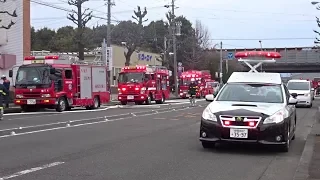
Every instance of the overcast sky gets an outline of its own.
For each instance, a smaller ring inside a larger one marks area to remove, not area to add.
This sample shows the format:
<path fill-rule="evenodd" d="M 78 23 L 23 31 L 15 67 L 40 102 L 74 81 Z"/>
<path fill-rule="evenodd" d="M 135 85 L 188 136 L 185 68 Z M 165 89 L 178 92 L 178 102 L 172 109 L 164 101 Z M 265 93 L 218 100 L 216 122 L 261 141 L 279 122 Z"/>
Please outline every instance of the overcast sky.
<path fill-rule="evenodd" d="M 317 29 L 315 16 L 320 15 L 320 11 L 317 11 L 315 6 L 311 5 L 310 0 L 214 0 L 176 0 L 176 5 L 180 8 L 176 9 L 176 15 L 185 15 L 193 24 L 196 20 L 200 20 L 209 29 L 211 36 L 211 43 L 216 44 L 223 40 L 224 48 L 245 48 L 260 47 L 258 40 L 236 40 L 239 39 L 262 39 L 262 43 L 263 47 L 288 47 L 313 46 L 315 34 L 312 29 Z M 112 7 L 112 20 L 130 20 L 136 6 L 147 7 L 148 13 L 147 17 L 149 21 L 161 19 L 165 19 L 165 14 L 169 9 L 162 7 L 170 2 L 169 0 L 114 0 L 116 5 Z M 36 28 L 48 27 L 54 29 L 68 25 L 73 25 L 70 21 L 66 19 L 67 12 L 49 7 L 32 3 L 31 12 L 32 25 Z M 106 17 L 107 9 L 104 0 L 91 0 L 83 5 L 85 7 L 90 8 L 96 16 Z M 69 9 L 73 8 L 67 5 L 67 0 L 34 0 L 45 2 L 49 4 Z M 91 26 L 99 24 L 106 24 L 106 20 L 94 19 L 87 24 Z M 268 39 L 281 38 L 291 38 L 293 39 L 270 40 L 263 40 Z"/>

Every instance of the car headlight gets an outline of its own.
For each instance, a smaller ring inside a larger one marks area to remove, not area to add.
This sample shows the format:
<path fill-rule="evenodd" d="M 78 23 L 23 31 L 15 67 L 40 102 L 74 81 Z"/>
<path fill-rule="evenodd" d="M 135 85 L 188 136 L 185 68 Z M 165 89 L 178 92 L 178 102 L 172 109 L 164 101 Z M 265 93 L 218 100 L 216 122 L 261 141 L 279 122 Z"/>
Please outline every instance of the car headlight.
<path fill-rule="evenodd" d="M 202 118 L 209 121 L 215 121 L 216 123 L 217 119 L 217 118 L 210 110 L 208 106 L 203 112 L 202 114 Z"/>
<path fill-rule="evenodd" d="M 283 122 L 286 117 L 288 117 L 288 112 L 285 110 L 281 110 L 277 112 L 264 120 L 263 124 L 279 123 Z"/>
<path fill-rule="evenodd" d="M 45 98 L 51 97 L 51 95 L 49 94 L 42 94 L 42 97 Z"/>
<path fill-rule="evenodd" d="M 18 95 L 17 93 L 16 98 L 23 98 L 23 95 L 19 94 Z"/>

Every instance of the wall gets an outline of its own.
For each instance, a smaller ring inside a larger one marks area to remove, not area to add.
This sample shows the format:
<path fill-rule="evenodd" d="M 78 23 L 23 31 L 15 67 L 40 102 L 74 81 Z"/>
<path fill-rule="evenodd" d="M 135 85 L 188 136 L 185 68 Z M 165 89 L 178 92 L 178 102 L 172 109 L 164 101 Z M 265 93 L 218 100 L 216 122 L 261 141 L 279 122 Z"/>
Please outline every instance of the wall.
<path fill-rule="evenodd" d="M 16 17 L 3 13 L 0 14 L 0 20 L 1 18 L 0 27 L 0 39 L 5 39 L 7 42 L 1 42 L 0 49 L 0 54 L 9 54 L 16 55 L 16 65 L 21 65 L 23 60 L 23 56 L 30 54 L 30 40 L 31 42 L 30 33 L 30 0 L 7 0 L 6 3 L 0 3 L 0 11 L 7 11 L 12 14 L 16 10 Z M 8 72 L 10 68 L 6 69 L 0 69 L 0 74 L 6 74 L 8 77 Z"/>
<path fill-rule="evenodd" d="M 153 53 L 141 51 L 142 52 L 134 52 L 131 56 L 131 62 L 130 60 L 131 65 L 160 65 L 163 64 L 155 59 L 158 57 L 160 57 L 160 54 Z M 113 72 L 114 76 L 118 77 L 118 73 L 120 72 L 122 67 L 124 66 L 125 62 L 124 52 L 124 48 L 120 46 L 112 45 L 113 49 Z M 110 85 L 117 85 L 117 81 L 115 81 Z M 150 57 L 148 58 L 143 58 L 143 56 L 146 57 Z"/>

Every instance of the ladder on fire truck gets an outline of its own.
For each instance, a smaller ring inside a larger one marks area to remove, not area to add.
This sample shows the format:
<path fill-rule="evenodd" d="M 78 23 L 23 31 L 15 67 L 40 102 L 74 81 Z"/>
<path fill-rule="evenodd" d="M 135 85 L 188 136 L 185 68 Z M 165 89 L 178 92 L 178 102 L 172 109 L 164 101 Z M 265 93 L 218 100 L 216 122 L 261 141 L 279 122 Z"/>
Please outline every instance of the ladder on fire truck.
<path fill-rule="evenodd" d="M 274 63 L 277 61 L 274 59 L 279 59 L 281 58 L 281 54 L 277 52 L 259 51 L 241 51 L 243 52 L 238 52 L 235 54 L 235 58 L 237 58 L 239 62 L 242 62 L 246 64 L 250 69 L 250 71 L 248 72 L 259 73 L 257 69 L 259 67 L 264 63 Z M 254 64 L 256 65 L 253 65 Z"/>
<path fill-rule="evenodd" d="M 62 52 L 56 53 L 52 53 L 49 51 L 41 50 L 43 51 L 31 51 L 31 56 L 59 56 L 59 63 L 63 64 L 67 64 L 88 65 L 92 65 L 103 66 L 105 65 L 104 62 L 100 61 L 97 61 L 96 58 L 92 61 L 85 61 L 79 60 L 79 59 L 76 55 L 78 54 L 72 53 L 66 53 Z"/>

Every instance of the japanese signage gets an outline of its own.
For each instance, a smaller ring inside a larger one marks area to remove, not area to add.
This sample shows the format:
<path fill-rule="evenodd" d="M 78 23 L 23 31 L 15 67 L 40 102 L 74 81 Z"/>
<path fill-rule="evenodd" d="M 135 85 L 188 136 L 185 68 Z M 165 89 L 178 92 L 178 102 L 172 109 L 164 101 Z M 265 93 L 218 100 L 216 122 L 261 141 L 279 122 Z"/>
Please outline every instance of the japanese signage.
<path fill-rule="evenodd" d="M 137 54 L 138 56 L 138 60 L 145 61 L 151 61 L 153 56 L 152 55 L 148 55 L 143 53 L 139 53 Z"/>

